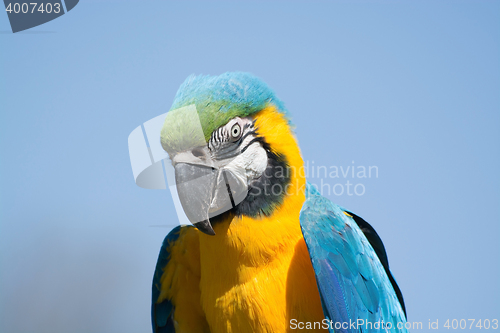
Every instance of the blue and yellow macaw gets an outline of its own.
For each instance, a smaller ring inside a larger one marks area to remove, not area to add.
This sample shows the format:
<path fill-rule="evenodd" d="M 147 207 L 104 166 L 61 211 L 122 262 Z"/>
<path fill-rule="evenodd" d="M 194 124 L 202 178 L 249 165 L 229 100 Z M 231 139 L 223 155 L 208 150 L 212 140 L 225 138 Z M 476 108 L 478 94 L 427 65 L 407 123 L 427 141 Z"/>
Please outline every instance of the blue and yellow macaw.
<path fill-rule="evenodd" d="M 226 73 L 219 76 L 191 76 L 181 85 L 161 131 L 161 144 L 169 156 L 175 171 L 176 186 L 183 209 L 193 225 L 176 227 L 166 237 L 161 248 L 153 280 L 152 297 L 152 318 L 153 332 L 213 332 L 291 332 L 300 329 L 325 332 L 405 332 L 406 315 L 402 295 L 390 271 L 383 243 L 373 228 L 361 218 L 326 199 L 312 186 L 306 182 L 301 154 L 286 110 L 270 88 L 258 78 L 246 73 Z"/>

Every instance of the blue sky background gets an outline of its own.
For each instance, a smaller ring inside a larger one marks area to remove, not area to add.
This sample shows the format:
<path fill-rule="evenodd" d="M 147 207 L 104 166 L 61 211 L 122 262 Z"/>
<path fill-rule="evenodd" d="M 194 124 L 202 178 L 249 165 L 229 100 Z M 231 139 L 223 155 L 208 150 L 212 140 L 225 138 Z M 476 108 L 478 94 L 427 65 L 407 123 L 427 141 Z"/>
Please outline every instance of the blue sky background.
<path fill-rule="evenodd" d="M 128 155 L 127 137 L 136 126 L 168 110 L 178 87 L 190 73 L 216 74 L 236 70 L 249 71 L 264 79 L 285 103 L 297 127 L 296 133 L 306 162 L 327 166 L 378 166 L 378 177 L 323 179 L 328 184 L 363 183 L 365 195 L 326 195 L 332 200 L 362 216 L 375 227 L 385 243 L 392 269 L 404 294 L 409 320 L 423 322 L 425 332 L 430 319 L 442 326 L 447 319 L 500 319 L 500 255 L 499 240 L 500 204 L 500 3 L 496 1 L 436 1 L 248 2 L 86 1 L 58 19 L 22 33 L 12 34 L 6 14 L 0 14 L 0 200 L 0 331 L 8 333 L 29 332 L 150 332 L 150 282 L 161 243 L 169 228 L 154 226 L 177 222 L 169 191 L 142 189 L 135 185 Z"/>

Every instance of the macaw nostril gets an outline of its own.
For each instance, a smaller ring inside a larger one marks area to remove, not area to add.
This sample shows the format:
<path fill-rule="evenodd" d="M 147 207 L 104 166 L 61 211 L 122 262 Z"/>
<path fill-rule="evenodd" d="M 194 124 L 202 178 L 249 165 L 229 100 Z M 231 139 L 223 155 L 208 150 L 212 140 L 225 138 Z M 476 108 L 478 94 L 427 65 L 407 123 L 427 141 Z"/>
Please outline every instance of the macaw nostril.
<path fill-rule="evenodd" d="M 204 151 L 200 148 L 195 148 L 192 150 L 192 154 L 196 157 L 203 158 L 205 157 L 205 155 Z"/>

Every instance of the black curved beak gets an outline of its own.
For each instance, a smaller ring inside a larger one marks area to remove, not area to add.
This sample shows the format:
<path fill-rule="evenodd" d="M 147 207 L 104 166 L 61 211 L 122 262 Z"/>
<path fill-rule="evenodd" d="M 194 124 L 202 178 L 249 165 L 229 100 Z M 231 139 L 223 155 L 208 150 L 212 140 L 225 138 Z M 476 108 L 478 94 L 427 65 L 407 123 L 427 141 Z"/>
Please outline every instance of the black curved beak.
<path fill-rule="evenodd" d="M 176 186 L 182 206 L 189 220 L 201 231 L 208 235 L 216 235 L 209 220 L 209 211 L 212 199 L 212 194 L 216 180 L 217 170 L 209 166 L 205 166 L 197 164 L 182 163 L 178 163 L 174 165 L 175 171 Z"/>

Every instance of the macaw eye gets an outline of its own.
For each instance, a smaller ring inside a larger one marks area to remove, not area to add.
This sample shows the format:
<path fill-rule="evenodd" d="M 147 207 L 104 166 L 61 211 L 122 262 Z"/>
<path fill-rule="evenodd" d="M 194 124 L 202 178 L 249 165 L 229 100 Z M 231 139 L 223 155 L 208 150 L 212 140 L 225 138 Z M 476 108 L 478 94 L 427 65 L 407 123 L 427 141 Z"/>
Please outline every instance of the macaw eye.
<path fill-rule="evenodd" d="M 233 138 L 237 138 L 239 137 L 241 132 L 241 128 L 239 124 L 237 123 L 233 125 L 231 129 L 231 135 Z"/>

